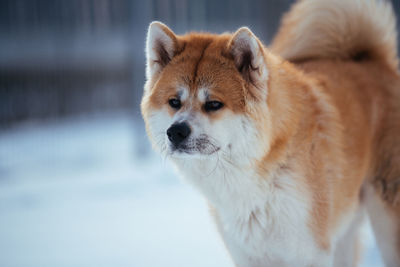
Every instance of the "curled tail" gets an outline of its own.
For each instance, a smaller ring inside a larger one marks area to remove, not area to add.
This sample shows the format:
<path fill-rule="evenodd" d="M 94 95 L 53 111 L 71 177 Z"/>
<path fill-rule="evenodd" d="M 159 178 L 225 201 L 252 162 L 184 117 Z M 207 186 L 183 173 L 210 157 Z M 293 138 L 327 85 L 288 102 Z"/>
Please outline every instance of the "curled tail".
<path fill-rule="evenodd" d="M 353 60 L 371 59 L 383 61 L 396 71 L 398 67 L 396 21 L 394 13 L 390 2 L 383 0 L 299 0 L 284 17 L 280 28 L 270 48 L 274 52 L 291 61 L 296 61 L 321 58 L 335 58 Z"/>

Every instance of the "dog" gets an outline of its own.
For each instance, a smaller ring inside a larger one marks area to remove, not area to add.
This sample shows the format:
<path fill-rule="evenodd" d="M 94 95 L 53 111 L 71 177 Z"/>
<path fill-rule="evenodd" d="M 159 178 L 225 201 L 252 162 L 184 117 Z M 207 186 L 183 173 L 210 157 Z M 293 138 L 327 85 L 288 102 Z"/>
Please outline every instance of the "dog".
<path fill-rule="evenodd" d="M 280 27 L 270 46 L 266 47 L 249 28 L 243 27 L 232 33 L 217 34 L 201 33 L 176 34 L 161 22 L 151 22 L 148 31 L 146 45 L 147 64 L 144 91 L 141 108 L 148 135 L 155 150 L 168 158 L 187 181 L 195 186 L 208 200 L 212 217 L 236 266 L 356 266 L 361 255 L 360 226 L 368 215 L 386 266 L 400 266 L 400 80 L 397 51 L 396 22 L 391 3 L 381 0 L 299 0 L 284 16 Z"/>

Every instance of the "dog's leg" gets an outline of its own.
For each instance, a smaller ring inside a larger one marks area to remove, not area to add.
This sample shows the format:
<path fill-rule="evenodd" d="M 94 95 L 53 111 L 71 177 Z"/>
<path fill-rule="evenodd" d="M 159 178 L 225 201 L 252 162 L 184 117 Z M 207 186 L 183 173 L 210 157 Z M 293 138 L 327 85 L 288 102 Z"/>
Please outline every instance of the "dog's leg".
<path fill-rule="evenodd" d="M 345 267 L 358 266 L 358 265 L 362 251 L 362 246 L 360 242 L 361 232 L 361 227 L 366 218 L 365 213 L 365 209 L 362 207 L 360 207 L 350 226 L 340 239 L 337 242 L 335 247 L 334 262 L 333 266 L 338 267 Z"/>
<path fill-rule="evenodd" d="M 374 233 L 385 264 L 388 267 L 393 267 L 400 266 L 400 206 L 392 202 L 385 201 L 381 196 L 380 190 L 371 186 L 366 186 L 366 200 L 367 208 Z"/>

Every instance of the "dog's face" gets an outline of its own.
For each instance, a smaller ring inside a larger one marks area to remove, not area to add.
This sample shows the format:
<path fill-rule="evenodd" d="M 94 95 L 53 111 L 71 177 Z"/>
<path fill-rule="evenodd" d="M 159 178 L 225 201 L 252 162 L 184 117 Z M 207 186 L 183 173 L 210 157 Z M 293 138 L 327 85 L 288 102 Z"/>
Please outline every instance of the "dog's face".
<path fill-rule="evenodd" d="M 261 44 L 251 32 L 244 27 L 233 35 L 190 34 L 183 36 L 176 36 L 171 30 L 161 23 L 155 22 L 150 25 L 147 41 L 147 79 L 142 105 L 142 112 L 146 123 L 146 127 L 154 148 L 160 152 L 172 158 L 208 158 L 212 155 L 218 154 L 228 158 L 252 156 L 256 156 L 260 147 L 256 114 L 266 103 L 267 90 L 265 85 L 268 77 Z"/>

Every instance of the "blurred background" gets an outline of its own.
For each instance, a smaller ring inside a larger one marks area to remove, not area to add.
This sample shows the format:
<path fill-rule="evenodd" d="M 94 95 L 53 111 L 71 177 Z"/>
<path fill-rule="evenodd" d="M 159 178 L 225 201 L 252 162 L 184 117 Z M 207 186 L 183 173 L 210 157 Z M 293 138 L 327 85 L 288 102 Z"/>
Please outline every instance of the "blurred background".
<path fill-rule="evenodd" d="M 222 1 L 204 0 L 144 0 L 1 0 L 0 5 L 0 266 L 221 266 L 233 266 L 208 215 L 206 203 L 201 196 L 177 177 L 170 165 L 152 152 L 145 133 L 139 107 L 144 81 L 145 60 L 144 55 L 145 36 L 149 23 L 154 20 L 162 21 L 179 34 L 194 30 L 215 32 L 234 31 L 241 26 L 249 26 L 260 39 L 268 44 L 276 31 L 281 17 L 293 1 L 289 0 Z M 370 229 L 366 224 L 365 229 L 366 251 L 362 266 L 382 266 Z M 400 14 L 400 1 L 392 0 L 396 13 Z"/>

